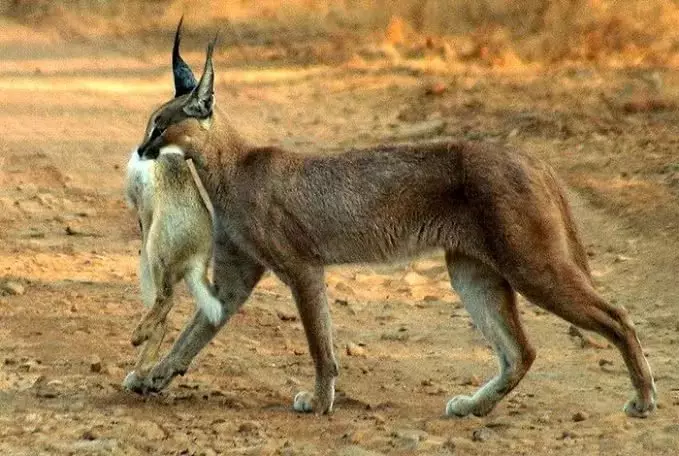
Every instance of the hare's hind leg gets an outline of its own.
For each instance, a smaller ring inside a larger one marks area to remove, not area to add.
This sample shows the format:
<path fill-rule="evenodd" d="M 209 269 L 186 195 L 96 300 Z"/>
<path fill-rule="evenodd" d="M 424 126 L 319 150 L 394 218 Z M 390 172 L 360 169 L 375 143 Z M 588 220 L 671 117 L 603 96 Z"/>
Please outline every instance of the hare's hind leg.
<path fill-rule="evenodd" d="M 500 373 L 471 396 L 456 396 L 447 403 L 445 415 L 460 417 L 470 415 L 483 416 L 487 414 L 519 383 L 530 367 L 535 358 L 535 352 L 528 341 L 519 318 L 516 306 L 516 296 L 514 291 L 505 280 L 489 267 L 477 260 L 450 252 L 446 252 L 446 259 L 452 284 L 476 325 L 491 344 L 499 360 Z"/>
<path fill-rule="evenodd" d="M 160 330 L 160 326 L 164 323 L 167 316 L 172 307 L 172 298 L 173 286 L 176 281 L 176 277 L 173 277 L 172 267 L 156 256 L 150 254 L 147 258 L 148 268 L 153 286 L 146 286 L 152 288 L 154 292 L 151 308 L 147 310 L 133 332 L 131 340 L 134 346 L 138 346 L 153 336 L 155 332 Z M 141 280 L 145 280 L 143 276 Z"/>
<path fill-rule="evenodd" d="M 167 331 L 167 319 L 159 324 L 151 334 L 144 344 L 138 357 L 133 371 L 137 373 L 138 376 L 144 377 L 150 369 L 155 364 L 158 359 L 158 354 Z"/>

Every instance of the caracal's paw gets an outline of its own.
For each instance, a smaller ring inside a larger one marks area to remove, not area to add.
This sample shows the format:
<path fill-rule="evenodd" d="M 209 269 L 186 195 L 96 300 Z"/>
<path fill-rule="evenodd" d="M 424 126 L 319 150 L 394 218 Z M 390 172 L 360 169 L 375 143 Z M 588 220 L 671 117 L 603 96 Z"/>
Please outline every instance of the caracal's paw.
<path fill-rule="evenodd" d="M 637 397 L 635 397 L 626 403 L 623 409 L 626 414 L 631 417 L 638 418 L 647 418 L 650 414 L 654 412 L 657 407 L 656 402 L 654 397 L 649 401 L 646 402 Z"/>
<path fill-rule="evenodd" d="M 134 392 L 138 394 L 143 394 L 143 382 L 144 378 L 138 374 L 135 369 L 127 374 L 122 384 L 123 388 L 126 390 Z"/>
<path fill-rule="evenodd" d="M 295 395 L 293 402 L 293 409 L 298 412 L 303 413 L 311 413 L 324 414 L 332 412 L 332 400 L 328 401 L 324 404 L 317 400 L 316 396 L 313 393 L 302 391 Z"/>
<path fill-rule="evenodd" d="M 141 374 L 136 371 L 131 371 L 126 377 L 123 382 L 123 386 L 126 390 L 134 392 L 141 395 L 147 395 L 153 393 L 158 393 L 167 387 L 175 375 L 179 374 L 183 375 L 184 371 L 180 371 L 173 368 L 167 363 L 157 365 L 146 375 Z"/>
<path fill-rule="evenodd" d="M 145 393 L 156 393 L 165 389 L 176 375 L 183 375 L 187 369 L 178 369 L 167 362 L 161 362 L 154 367 L 144 379 Z"/>
<path fill-rule="evenodd" d="M 458 395 L 447 402 L 445 414 L 449 417 L 456 417 L 460 418 L 469 416 L 470 415 L 474 415 L 479 417 L 487 415 L 494 407 L 494 405 L 485 406 L 470 396 Z"/>

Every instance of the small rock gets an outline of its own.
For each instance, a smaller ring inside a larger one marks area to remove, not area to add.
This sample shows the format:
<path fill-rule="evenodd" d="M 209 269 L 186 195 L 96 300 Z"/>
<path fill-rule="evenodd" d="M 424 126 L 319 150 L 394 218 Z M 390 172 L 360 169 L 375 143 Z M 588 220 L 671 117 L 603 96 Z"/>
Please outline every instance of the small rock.
<path fill-rule="evenodd" d="M 10 281 L 6 281 L 2 286 L 2 291 L 8 294 L 13 295 L 23 295 L 25 292 L 25 287 L 18 282 Z"/>
<path fill-rule="evenodd" d="M 366 356 L 365 349 L 362 347 L 352 342 L 349 342 L 346 346 L 346 351 L 347 355 L 352 356 L 360 357 L 364 357 Z"/>
<path fill-rule="evenodd" d="M 278 318 L 283 321 L 296 321 L 297 319 L 297 315 L 291 312 L 284 310 L 279 309 L 276 312 Z"/>
<path fill-rule="evenodd" d="M 577 436 L 576 434 L 570 431 L 566 430 L 564 430 L 561 435 L 561 436 L 556 439 L 561 440 L 573 439 Z"/>
<path fill-rule="evenodd" d="M 248 421 L 241 424 L 238 429 L 238 432 L 241 433 L 249 434 L 257 432 L 261 428 L 261 424 L 259 422 L 253 421 Z"/>
<path fill-rule="evenodd" d="M 612 371 L 613 366 L 613 362 L 607 359 L 601 358 L 598 362 L 598 364 L 602 370 L 610 372 L 611 371 Z"/>
<path fill-rule="evenodd" d="M 93 430 L 85 430 L 81 436 L 82 441 L 83 440 L 92 441 L 97 439 L 98 438 L 96 434 L 95 434 Z"/>
<path fill-rule="evenodd" d="M 94 373 L 100 373 L 102 370 L 102 361 L 99 357 L 95 355 L 89 360 L 90 371 Z"/>
<path fill-rule="evenodd" d="M 477 387 L 481 385 L 482 381 L 479 377 L 475 375 L 471 375 L 463 380 L 460 384 L 460 385 L 465 386 L 473 386 Z"/>
<path fill-rule="evenodd" d="M 617 263 L 626 262 L 630 260 L 631 260 L 631 258 L 623 255 L 617 255 L 614 260 L 614 263 Z"/>
<path fill-rule="evenodd" d="M 584 421 L 589 418 L 589 416 L 586 412 L 578 411 L 580 412 L 576 412 L 572 417 L 572 420 L 575 422 L 579 422 Z"/>
<path fill-rule="evenodd" d="M 434 96 L 438 96 L 443 94 L 447 89 L 447 85 L 441 81 L 432 81 L 425 86 L 424 91 L 425 95 Z"/>
<path fill-rule="evenodd" d="M 484 427 L 477 429 L 472 432 L 472 440 L 476 442 L 485 442 L 491 439 L 492 438 L 494 433 L 489 429 L 485 427 Z"/>
<path fill-rule="evenodd" d="M 404 447 L 409 450 L 415 450 L 419 446 L 420 442 L 424 441 L 428 438 L 428 434 L 424 431 L 416 430 L 404 429 L 406 430 L 397 430 L 392 432 L 390 436 L 397 438 L 400 443 L 402 447 Z"/>
<path fill-rule="evenodd" d="M 396 331 L 394 332 L 390 332 L 381 334 L 380 338 L 383 340 L 392 341 L 403 341 L 401 342 L 407 341 L 410 337 L 409 332 Z"/>

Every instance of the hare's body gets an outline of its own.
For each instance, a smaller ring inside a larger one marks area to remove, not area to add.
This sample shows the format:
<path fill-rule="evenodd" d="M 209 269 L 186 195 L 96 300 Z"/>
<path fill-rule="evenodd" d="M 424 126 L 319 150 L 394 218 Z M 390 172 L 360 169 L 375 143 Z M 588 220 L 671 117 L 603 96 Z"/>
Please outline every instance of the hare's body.
<path fill-rule="evenodd" d="M 145 339 L 150 339 L 139 359 L 138 368 L 147 363 L 155 354 L 166 330 L 166 317 L 172 306 L 172 291 L 177 282 L 184 279 L 200 310 L 216 325 L 221 319 L 221 305 L 211 294 L 207 280 L 207 270 L 212 258 L 212 227 L 210 215 L 193 181 L 188 165 L 180 154 L 168 152 L 154 161 L 140 160 L 138 153 L 134 150 L 128 163 L 125 188 L 126 199 L 137 214 L 142 234 L 142 246 L 140 252 L 140 283 L 143 303 L 148 310 L 133 333 L 132 342 L 139 345 Z"/>
<path fill-rule="evenodd" d="M 178 57 L 178 40 L 174 41 L 176 96 L 152 114 L 139 154 L 145 159 L 158 159 L 167 149 L 181 150 L 185 157 L 193 159 L 215 211 L 215 289 L 228 318 L 243 304 L 266 269 L 273 270 L 290 288 L 301 316 L 316 369 L 315 393 L 301 392 L 294 399 L 295 410 L 325 413 L 332 409 L 337 366 L 333 349 L 330 316 L 325 292 L 324 266 L 330 264 L 389 260 L 437 248 L 444 249 L 452 284 L 479 328 L 493 346 L 500 361 L 500 373 L 472 396 L 458 396 L 449 401 L 445 412 L 450 416 L 485 415 L 520 382 L 536 356 L 523 330 L 516 307 L 516 291 L 537 305 L 583 328 L 596 331 L 615 343 L 626 363 L 637 395 L 624 407 L 630 416 L 647 416 L 655 407 L 655 385 L 632 323 L 625 310 L 609 305 L 594 290 L 584 252 L 561 185 L 547 165 L 514 150 L 479 143 L 445 142 L 387 146 L 346 152 L 335 156 L 303 156 L 275 148 L 255 147 L 242 140 L 219 111 L 214 109 L 211 46 L 201 82 L 183 76 L 188 69 Z M 219 331 L 198 313 L 171 350 L 144 378 L 129 386 L 140 393 L 163 389 L 175 375 L 184 373 L 195 356 Z"/>

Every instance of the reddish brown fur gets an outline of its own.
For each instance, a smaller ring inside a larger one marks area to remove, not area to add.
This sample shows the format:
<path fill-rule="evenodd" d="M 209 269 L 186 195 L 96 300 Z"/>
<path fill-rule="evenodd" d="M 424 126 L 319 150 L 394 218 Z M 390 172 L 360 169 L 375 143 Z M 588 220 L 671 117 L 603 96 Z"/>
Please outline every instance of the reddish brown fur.
<path fill-rule="evenodd" d="M 500 373 L 472 396 L 458 396 L 449 401 L 446 411 L 450 416 L 486 415 L 523 378 L 535 356 L 517 316 L 515 293 L 581 327 L 599 332 L 618 346 L 628 367 L 637 394 L 624 408 L 630 416 L 647 416 L 655 407 L 655 386 L 633 326 L 624 310 L 610 306 L 593 290 L 586 257 L 561 186 L 548 165 L 518 151 L 481 143 L 443 142 L 385 146 L 350 151 L 336 156 L 319 155 L 303 156 L 277 148 L 252 146 L 239 137 L 221 113 L 213 109 L 211 48 L 204 73 L 194 92 L 171 101 L 158 111 L 164 120 L 163 134 L 139 147 L 145 157 L 154 158 L 164 146 L 175 145 L 193 160 L 215 210 L 215 287 L 228 317 L 245 302 L 265 269 L 273 270 L 291 289 L 302 319 L 317 372 L 315 393 L 302 392 L 295 397 L 294 408 L 299 411 L 328 412 L 332 407 L 337 366 L 333 351 L 330 319 L 323 276 L 324 265 L 353 262 L 386 261 L 438 248 L 445 250 L 452 284 L 500 359 Z M 197 315 L 169 353 L 139 386 L 140 392 L 165 388 L 174 375 L 184 372 L 195 355 L 218 332 Z"/>

